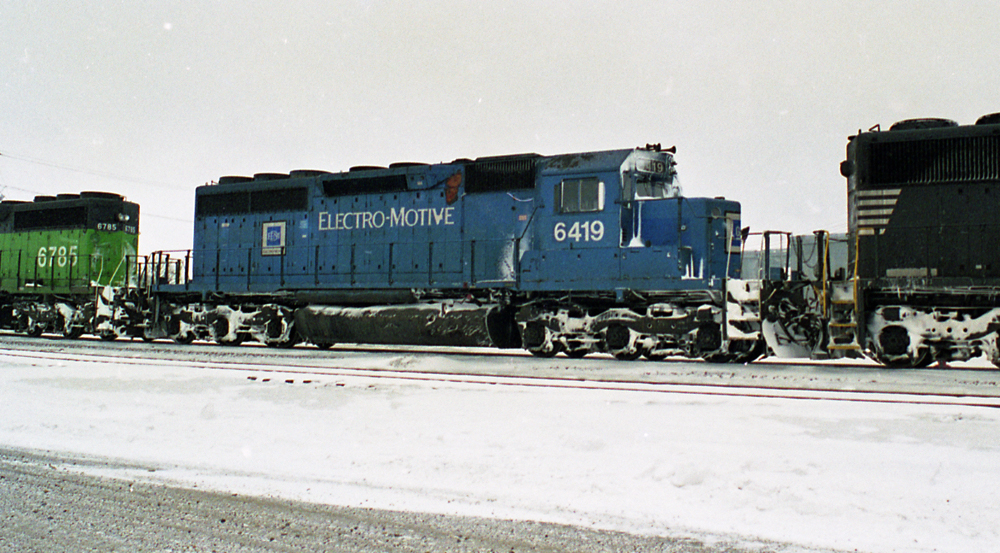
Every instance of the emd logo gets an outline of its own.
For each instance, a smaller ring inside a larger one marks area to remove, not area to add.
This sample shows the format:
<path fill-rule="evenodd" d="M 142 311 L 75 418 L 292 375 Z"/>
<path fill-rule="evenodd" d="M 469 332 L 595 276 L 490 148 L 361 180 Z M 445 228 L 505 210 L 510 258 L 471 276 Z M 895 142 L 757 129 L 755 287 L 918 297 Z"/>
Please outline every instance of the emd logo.
<path fill-rule="evenodd" d="M 281 229 L 273 227 L 268 229 L 266 241 L 268 246 L 275 246 L 280 245 L 281 239 Z"/>
<path fill-rule="evenodd" d="M 262 246 L 261 254 L 265 256 L 274 255 L 283 255 L 285 250 L 286 222 L 271 222 L 263 223 Z"/>

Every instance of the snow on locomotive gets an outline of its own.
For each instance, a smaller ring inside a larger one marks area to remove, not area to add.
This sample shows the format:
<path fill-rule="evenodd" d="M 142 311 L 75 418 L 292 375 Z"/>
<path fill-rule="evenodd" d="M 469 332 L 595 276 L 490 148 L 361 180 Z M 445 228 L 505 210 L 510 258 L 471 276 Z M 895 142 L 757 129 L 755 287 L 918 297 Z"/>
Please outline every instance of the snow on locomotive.
<path fill-rule="evenodd" d="M 304 341 L 323 347 L 342 342 L 522 347 L 539 356 L 608 352 L 620 358 L 685 356 L 727 360 L 755 358 L 761 351 L 756 316 L 738 298 L 753 298 L 755 292 L 740 281 L 740 205 L 732 200 L 683 197 L 675 178 L 673 152 L 652 144 L 644 148 L 548 156 L 534 154 L 464 160 L 434 165 L 403 163 L 384 168 L 360 167 L 338 174 L 315 171 L 233 177 L 197 189 L 193 251 L 156 253 L 152 257 L 146 337 L 169 337 L 182 342 L 204 337 L 230 345 L 250 338 L 276 347 Z"/>

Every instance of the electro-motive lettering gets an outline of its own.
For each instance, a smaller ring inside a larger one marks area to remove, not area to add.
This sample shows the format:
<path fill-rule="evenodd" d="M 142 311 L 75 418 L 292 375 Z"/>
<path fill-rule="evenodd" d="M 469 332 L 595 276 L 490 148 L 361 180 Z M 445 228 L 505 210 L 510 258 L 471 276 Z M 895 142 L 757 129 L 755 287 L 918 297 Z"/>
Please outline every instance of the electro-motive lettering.
<path fill-rule="evenodd" d="M 390 208 L 389 212 L 381 211 L 364 211 L 340 213 L 319 212 L 318 231 L 342 230 L 377 229 L 385 227 L 409 227 L 451 225 L 455 225 L 454 212 L 454 207 L 408 209 L 404 207 L 398 208 Z"/>

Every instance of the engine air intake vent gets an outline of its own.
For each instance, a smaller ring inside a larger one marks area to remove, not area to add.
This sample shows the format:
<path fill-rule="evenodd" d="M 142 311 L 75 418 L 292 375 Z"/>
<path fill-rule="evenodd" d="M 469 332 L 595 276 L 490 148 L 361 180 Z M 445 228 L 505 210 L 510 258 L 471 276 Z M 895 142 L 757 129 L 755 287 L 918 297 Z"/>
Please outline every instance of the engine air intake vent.
<path fill-rule="evenodd" d="M 928 140 L 873 143 L 870 151 L 868 184 L 873 186 L 930 184 L 935 183 L 987 181 L 1000 179 L 1000 135 L 947 138 Z"/>
<path fill-rule="evenodd" d="M 466 166 L 465 171 L 466 189 L 467 193 L 490 192 L 509 190 L 534 188 L 536 184 L 536 176 L 537 160 L 541 157 L 535 153 L 523 155 L 498 158 L 480 158 Z"/>
<path fill-rule="evenodd" d="M 305 211 L 308 206 L 308 189 L 303 187 L 232 192 L 217 194 L 199 194 L 196 199 L 196 217 L 233 215 L 247 213 L 265 213 L 295 211 Z"/>
<path fill-rule="evenodd" d="M 86 226 L 88 218 L 88 211 L 86 206 L 78 206 L 74 207 L 67 207 L 15 212 L 13 228 L 16 231 L 24 231 L 61 228 L 82 228 Z"/>
<path fill-rule="evenodd" d="M 407 179 L 405 174 L 388 175 L 367 177 L 351 177 L 340 179 L 334 179 L 323 181 L 324 194 L 329 197 L 336 196 L 375 194 L 405 191 L 407 187 Z"/>

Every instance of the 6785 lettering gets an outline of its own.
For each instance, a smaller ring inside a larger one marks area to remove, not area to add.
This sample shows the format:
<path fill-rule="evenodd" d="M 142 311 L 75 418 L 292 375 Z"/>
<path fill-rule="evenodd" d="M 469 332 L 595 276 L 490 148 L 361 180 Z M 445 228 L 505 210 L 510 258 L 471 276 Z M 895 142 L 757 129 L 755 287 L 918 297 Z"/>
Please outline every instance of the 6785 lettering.
<path fill-rule="evenodd" d="M 72 245 L 67 248 L 66 246 L 42 246 L 39 250 L 37 256 L 37 263 L 39 267 L 53 266 L 64 267 L 68 265 L 76 267 L 78 259 L 78 245 Z"/>

